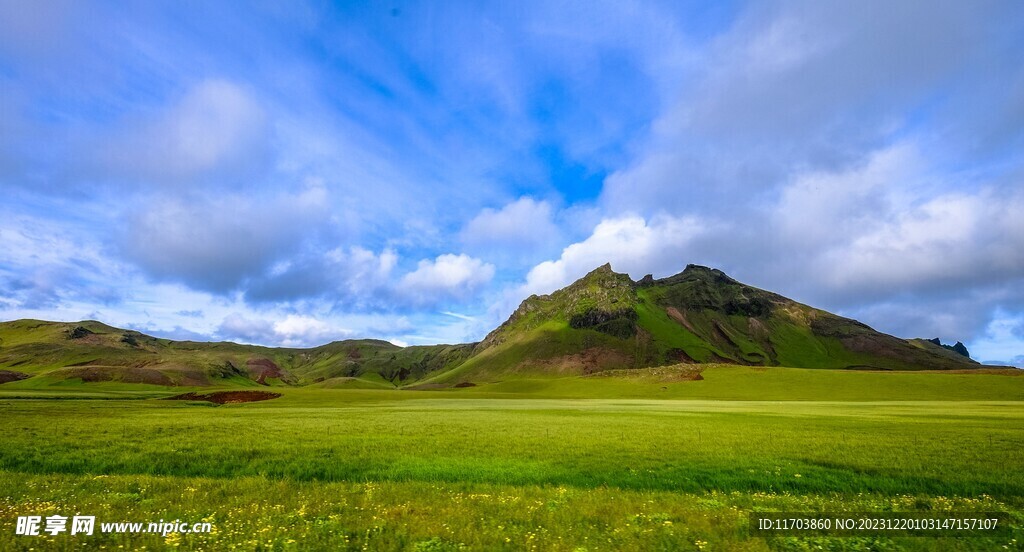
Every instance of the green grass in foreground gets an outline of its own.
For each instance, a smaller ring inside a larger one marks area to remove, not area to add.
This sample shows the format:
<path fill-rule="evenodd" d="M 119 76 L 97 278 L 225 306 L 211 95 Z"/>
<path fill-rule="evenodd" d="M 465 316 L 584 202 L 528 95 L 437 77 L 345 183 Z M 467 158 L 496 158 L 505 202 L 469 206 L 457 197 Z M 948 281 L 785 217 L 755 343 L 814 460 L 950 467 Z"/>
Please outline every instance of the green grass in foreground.
<path fill-rule="evenodd" d="M 4 400 L 0 390 L 0 549 L 71 549 L 86 543 L 96 547 L 276 550 L 460 550 L 817 550 L 986 550 L 1018 547 L 1024 533 L 988 539 L 868 538 L 754 538 L 745 527 L 751 510 L 804 511 L 1010 511 L 1019 527 L 1024 519 L 1024 402 L 1009 399 L 1022 377 L 976 375 L 965 385 L 956 374 L 916 374 L 912 384 L 886 374 L 802 371 L 812 377 L 834 377 L 793 387 L 789 371 L 707 369 L 704 381 L 672 383 L 631 379 L 521 380 L 474 388 L 437 392 L 382 390 L 285 389 L 283 398 L 265 402 L 215 407 L 163 400 Z M 217 533 L 164 538 L 154 535 L 15 537 L 14 517 L 65 512 L 96 515 L 100 521 L 211 520 Z M 748 398 L 758 386 L 749 379 L 768 373 L 759 386 L 772 401 L 623 399 L 646 392 L 647 397 L 732 394 Z M 842 400 L 884 383 L 916 389 L 915 400 Z M 810 389 L 833 389 L 820 401 L 797 401 Z M 990 385 L 1003 391 L 990 401 L 973 400 Z M 572 392 L 604 398 L 570 398 Z"/>
<path fill-rule="evenodd" d="M 996 538 L 949 539 L 865 537 L 838 538 L 750 537 L 747 525 L 749 511 L 904 511 L 927 508 L 935 512 L 1008 510 L 1012 507 L 992 497 L 964 498 L 918 495 L 749 493 L 641 491 L 563 486 L 520 486 L 420 482 L 303 482 L 252 477 L 226 479 L 161 476 L 104 476 L 28 475 L 0 471 L 0 518 L 3 522 L 0 545 L 3 550 L 73 550 L 87 541 L 93 549 L 266 550 L 410 550 L 414 551 L 491 550 L 761 551 L 772 550 L 972 550 L 1015 549 L 1024 532 Z M 67 536 L 15 537 L 6 520 L 29 511 L 45 516 L 79 511 L 107 521 L 187 520 L 212 522 L 214 533 L 189 535 L 97 535 L 75 539 Z"/>

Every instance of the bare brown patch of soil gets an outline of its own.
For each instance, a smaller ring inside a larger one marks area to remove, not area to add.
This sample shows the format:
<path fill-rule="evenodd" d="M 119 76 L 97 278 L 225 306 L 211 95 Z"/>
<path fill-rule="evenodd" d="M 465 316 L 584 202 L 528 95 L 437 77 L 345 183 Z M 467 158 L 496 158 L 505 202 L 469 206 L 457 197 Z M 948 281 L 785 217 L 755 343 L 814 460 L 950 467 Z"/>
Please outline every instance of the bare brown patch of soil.
<path fill-rule="evenodd" d="M 635 378 L 659 382 L 696 381 L 700 381 L 704 379 L 702 375 L 705 366 L 686 364 L 676 364 L 672 365 L 644 368 L 618 369 L 605 371 L 588 375 L 587 377 L 610 377 Z"/>
<path fill-rule="evenodd" d="M 700 372 L 701 371 L 684 371 L 686 372 L 681 372 L 673 378 L 662 380 L 663 381 L 700 381 L 705 380 Z"/>
<path fill-rule="evenodd" d="M 280 397 L 280 393 L 269 392 L 265 391 L 222 391 L 204 394 L 192 392 L 169 397 L 165 400 L 178 400 L 201 401 L 209 402 L 217 404 L 234 404 L 252 402 L 274 399 Z"/>
<path fill-rule="evenodd" d="M 768 329 L 765 326 L 760 320 L 754 317 L 748 317 L 748 327 L 750 335 L 757 339 L 762 340 L 768 339 L 769 335 Z"/>
<path fill-rule="evenodd" d="M 591 347 L 577 354 L 567 355 L 549 359 L 524 363 L 524 365 L 529 364 L 559 373 L 584 374 L 584 375 L 609 369 L 621 368 L 631 364 L 632 358 L 623 353 L 612 349 L 600 347 Z"/>
<path fill-rule="evenodd" d="M 258 359 L 248 359 L 246 363 L 251 375 L 256 378 L 257 383 L 263 385 L 267 385 L 266 378 L 281 378 L 282 374 L 281 370 L 272 360 L 265 358 Z"/>
<path fill-rule="evenodd" d="M 18 381 L 32 377 L 28 374 L 15 371 L 5 370 L 0 370 L 0 384 L 6 383 L 14 381 Z"/>
<path fill-rule="evenodd" d="M 674 307 L 667 307 L 666 311 L 669 316 L 683 326 L 692 333 L 696 334 L 697 333 L 694 328 L 687 319 L 684 313 Z"/>
<path fill-rule="evenodd" d="M 464 382 L 457 383 L 454 387 L 457 388 L 464 388 L 475 387 L 476 385 L 475 383 L 469 382 L 464 381 Z"/>
<path fill-rule="evenodd" d="M 111 338 L 110 334 L 102 333 L 97 333 L 87 329 L 83 328 L 84 332 L 76 332 L 77 328 L 73 330 L 66 330 L 65 333 L 68 339 L 78 344 L 99 345 L 106 346 L 110 345 Z"/>

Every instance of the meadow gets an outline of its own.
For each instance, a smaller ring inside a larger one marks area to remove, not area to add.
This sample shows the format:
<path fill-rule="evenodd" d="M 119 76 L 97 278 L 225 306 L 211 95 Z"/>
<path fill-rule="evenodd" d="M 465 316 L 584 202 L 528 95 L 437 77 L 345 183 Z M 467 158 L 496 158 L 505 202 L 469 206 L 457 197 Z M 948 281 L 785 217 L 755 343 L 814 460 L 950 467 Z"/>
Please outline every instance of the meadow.
<path fill-rule="evenodd" d="M 656 377 L 523 379 L 446 391 L 280 388 L 283 397 L 265 402 L 217 406 L 199 402 L 161 400 L 168 389 L 69 385 L 45 389 L 0 388 L 0 549 L 77 549 L 86 540 L 94 548 L 290 550 L 968 550 L 1020 549 L 1024 531 L 989 538 L 855 537 L 760 537 L 750 534 L 748 516 L 751 511 L 1007 511 L 1020 528 L 1024 512 L 1024 377 L 995 374 L 889 373 L 712 366 L 701 381 L 661 381 Z M 210 521 L 215 533 L 184 535 L 121 534 L 28 537 L 14 535 L 15 516 L 79 512 L 104 521 Z"/>

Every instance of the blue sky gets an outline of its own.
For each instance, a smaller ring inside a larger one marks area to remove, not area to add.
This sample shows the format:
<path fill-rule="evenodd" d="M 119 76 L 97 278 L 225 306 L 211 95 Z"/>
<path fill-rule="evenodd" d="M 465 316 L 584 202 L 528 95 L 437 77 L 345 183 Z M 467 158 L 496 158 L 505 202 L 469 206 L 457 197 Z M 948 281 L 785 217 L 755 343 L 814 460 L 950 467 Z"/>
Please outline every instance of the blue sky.
<path fill-rule="evenodd" d="M 1024 9 L 1016 2 L 452 2 L 284 3 L 170 2 L 122 3 L 0 0 L 0 318 L 96 319 L 162 336 L 300 346 L 353 337 L 378 337 L 405 344 L 476 340 L 504 319 L 527 294 L 553 291 L 605 262 L 633 276 L 668 276 L 693 262 L 718 267 L 740 280 L 855 318 L 894 335 L 964 341 L 977 359 L 1024 364 Z"/>

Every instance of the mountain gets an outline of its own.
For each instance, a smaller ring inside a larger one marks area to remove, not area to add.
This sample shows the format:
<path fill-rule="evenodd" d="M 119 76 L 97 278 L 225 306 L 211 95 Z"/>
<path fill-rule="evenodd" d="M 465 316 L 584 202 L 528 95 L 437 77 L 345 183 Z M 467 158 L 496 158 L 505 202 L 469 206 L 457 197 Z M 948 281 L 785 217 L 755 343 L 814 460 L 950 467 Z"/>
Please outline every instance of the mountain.
<path fill-rule="evenodd" d="M 719 270 L 690 264 L 681 274 L 658 280 L 649 275 L 636 282 L 605 264 L 564 289 L 548 295 L 527 297 L 509 319 L 483 339 L 470 359 L 450 373 L 439 376 L 436 381 L 491 379 L 522 372 L 588 373 L 616 368 L 636 368 L 678 363 L 726 363 L 746 365 L 885 370 L 960 369 L 979 366 L 973 361 L 926 340 L 905 340 L 875 331 L 866 325 L 736 281 Z"/>
<path fill-rule="evenodd" d="M 194 386 L 225 382 L 249 385 L 394 386 L 414 384 L 439 385 L 493 381 L 518 375 L 582 375 L 601 371 L 690 363 L 725 363 L 762 366 L 880 370 L 965 369 L 981 366 L 970 359 L 961 343 L 952 347 L 924 339 L 903 340 L 874 330 L 868 326 L 734 280 L 719 270 L 691 264 L 678 275 L 656 280 L 649 275 L 636 282 L 605 264 L 562 290 L 525 299 L 509 319 L 476 344 L 400 347 L 380 340 L 347 340 L 309 349 L 273 348 L 248 345 L 165 340 L 95 322 L 63 323 L 23 320 L 0 323 L 0 383 L 17 386 L 79 381 Z"/>

